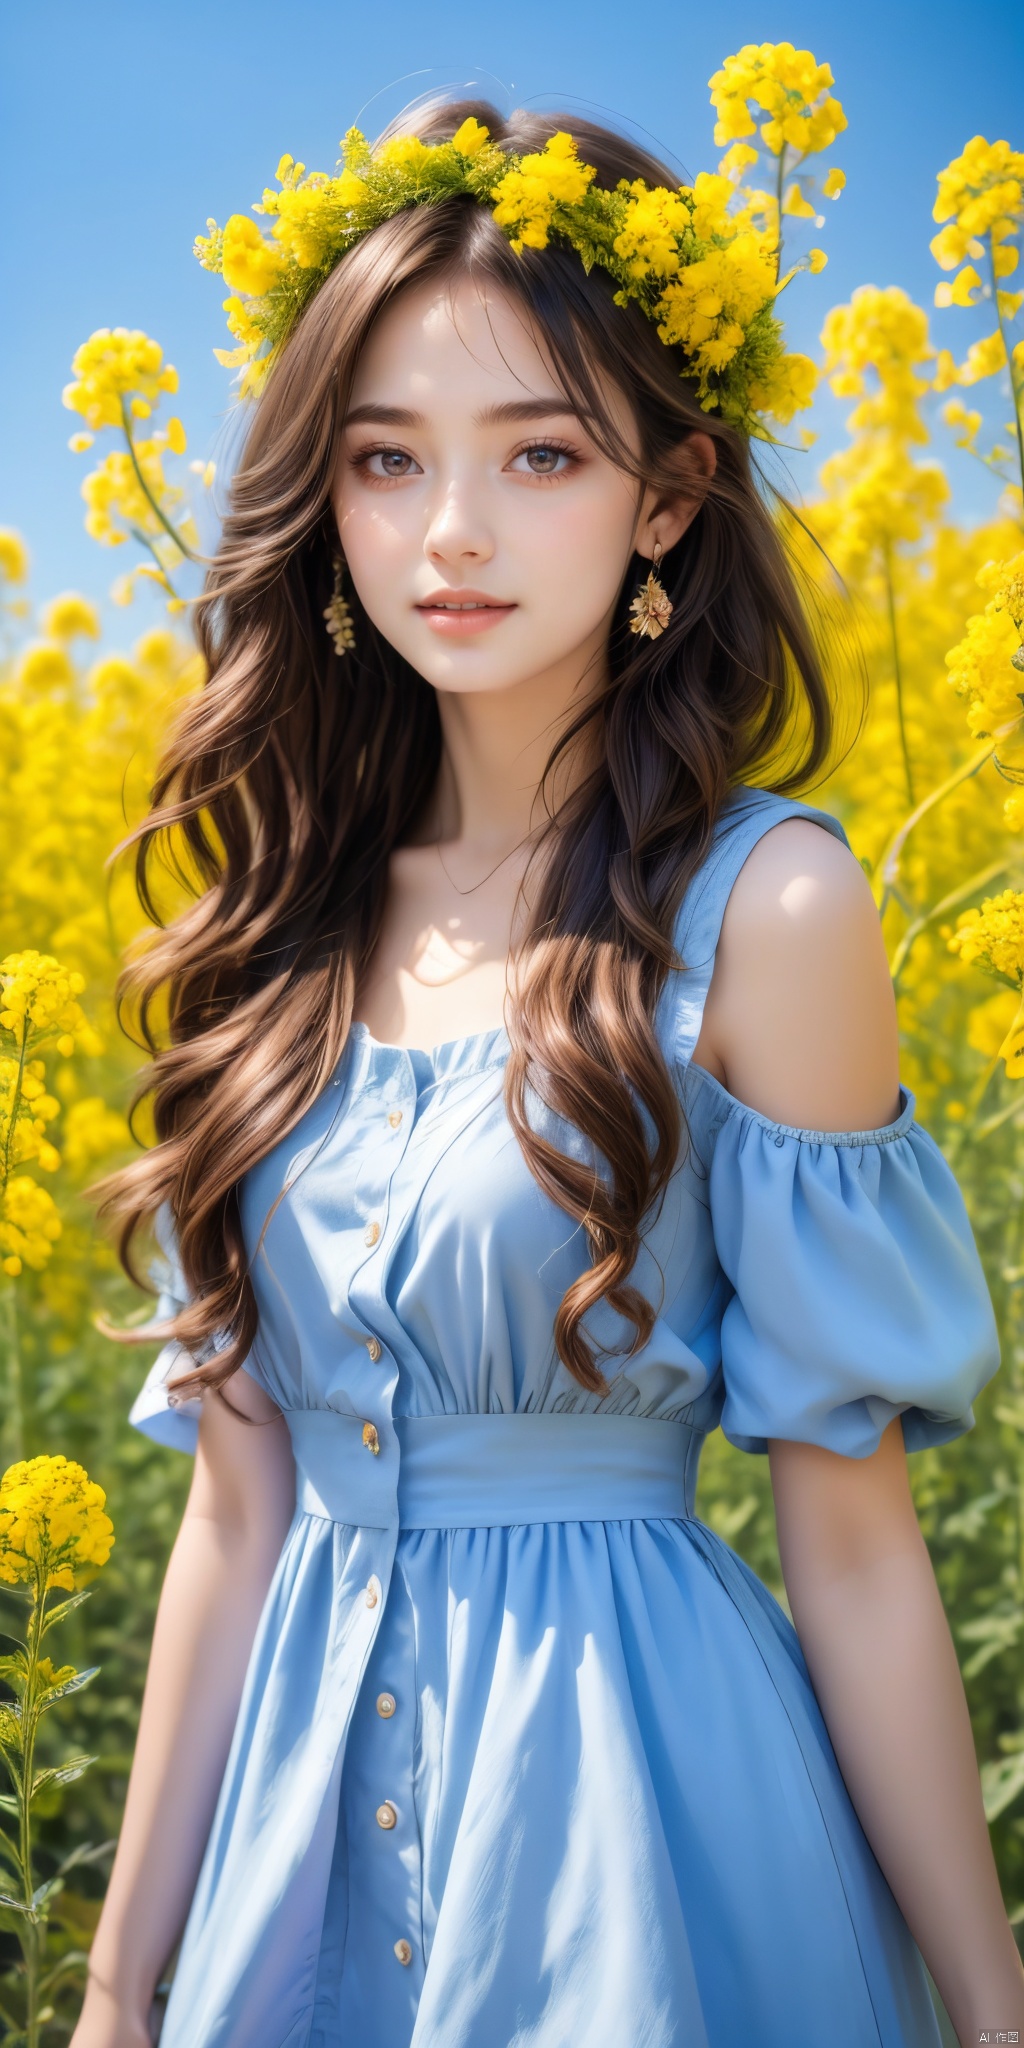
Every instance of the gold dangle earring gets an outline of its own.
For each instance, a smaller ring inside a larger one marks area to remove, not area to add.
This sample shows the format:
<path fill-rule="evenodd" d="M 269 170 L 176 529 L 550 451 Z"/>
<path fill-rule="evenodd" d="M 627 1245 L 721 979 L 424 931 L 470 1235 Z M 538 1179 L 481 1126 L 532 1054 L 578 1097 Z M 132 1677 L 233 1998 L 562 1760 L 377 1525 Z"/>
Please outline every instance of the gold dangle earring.
<path fill-rule="evenodd" d="M 342 582 L 344 567 L 343 557 L 339 554 L 334 557 L 334 584 L 332 597 L 323 614 L 336 653 L 341 657 L 356 646 L 351 610 L 343 594 Z"/>
<path fill-rule="evenodd" d="M 655 639 L 664 632 L 674 607 L 656 572 L 663 552 L 660 541 L 655 540 L 652 565 L 646 580 L 631 602 L 630 631 Z"/>

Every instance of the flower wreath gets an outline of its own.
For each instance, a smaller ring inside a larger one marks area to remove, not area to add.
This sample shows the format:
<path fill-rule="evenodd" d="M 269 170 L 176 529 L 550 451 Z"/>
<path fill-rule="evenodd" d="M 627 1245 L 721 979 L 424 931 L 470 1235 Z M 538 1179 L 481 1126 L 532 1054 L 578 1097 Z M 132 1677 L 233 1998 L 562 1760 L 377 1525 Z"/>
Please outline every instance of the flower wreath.
<path fill-rule="evenodd" d="M 241 395 L 256 396 L 301 312 L 342 257 L 366 234 L 404 209 L 462 195 L 487 205 L 516 252 L 545 249 L 553 238 L 575 248 L 587 271 L 598 265 L 613 277 L 616 304 L 634 303 L 655 325 L 662 342 L 680 347 L 700 405 L 749 435 L 772 440 L 765 416 L 784 424 L 812 398 L 817 372 L 808 357 L 786 351 L 774 300 L 793 272 L 777 277 L 777 244 L 725 176 L 699 173 L 693 185 L 672 189 L 622 180 L 612 189 L 599 186 L 594 168 L 580 160 L 571 134 L 554 133 L 541 151 L 519 156 L 492 143 L 487 129 L 470 117 L 450 140 L 430 145 L 413 136 L 391 138 L 374 150 L 355 127 L 346 134 L 337 176 L 311 171 L 285 154 L 275 173 L 280 190 L 267 189 L 252 211 L 275 218 L 270 240 L 247 215 L 236 214 L 195 241 L 195 253 L 204 267 L 222 275 L 232 294 L 224 303 L 236 348 L 215 351 L 222 364 L 243 367 Z"/>

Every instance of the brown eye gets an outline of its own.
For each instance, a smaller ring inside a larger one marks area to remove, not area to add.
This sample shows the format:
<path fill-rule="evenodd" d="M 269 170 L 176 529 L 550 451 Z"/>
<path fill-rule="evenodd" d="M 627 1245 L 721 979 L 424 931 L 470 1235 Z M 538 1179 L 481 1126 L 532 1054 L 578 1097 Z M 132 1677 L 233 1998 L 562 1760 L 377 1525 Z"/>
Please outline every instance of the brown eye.
<path fill-rule="evenodd" d="M 381 464 L 382 472 L 389 476 L 403 476 L 408 474 L 412 458 L 400 450 L 384 450 L 378 452 L 378 458 Z"/>
<path fill-rule="evenodd" d="M 550 474 L 556 471 L 558 464 L 566 452 L 562 449 L 545 445 L 539 445 L 531 448 L 525 452 L 529 467 L 535 474 Z"/>

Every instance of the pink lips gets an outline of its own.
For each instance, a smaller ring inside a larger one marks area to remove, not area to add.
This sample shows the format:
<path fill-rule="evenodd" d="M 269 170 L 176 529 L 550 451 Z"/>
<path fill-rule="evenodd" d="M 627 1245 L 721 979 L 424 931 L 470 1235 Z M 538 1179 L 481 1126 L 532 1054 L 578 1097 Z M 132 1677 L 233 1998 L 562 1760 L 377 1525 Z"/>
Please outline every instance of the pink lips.
<path fill-rule="evenodd" d="M 432 593 L 430 598 L 416 605 L 416 609 L 432 630 L 444 637 L 465 637 L 489 630 L 516 609 L 515 604 L 499 601 L 487 593 L 472 589 L 445 589 Z M 468 609 L 452 609 L 458 606 Z"/>

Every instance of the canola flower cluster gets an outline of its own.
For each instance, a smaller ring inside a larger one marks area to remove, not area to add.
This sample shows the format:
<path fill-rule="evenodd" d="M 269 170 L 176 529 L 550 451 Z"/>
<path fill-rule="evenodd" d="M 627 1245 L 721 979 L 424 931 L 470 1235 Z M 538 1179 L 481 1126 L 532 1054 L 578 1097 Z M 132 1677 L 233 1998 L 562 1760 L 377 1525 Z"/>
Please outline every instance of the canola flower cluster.
<path fill-rule="evenodd" d="M 78 997 L 86 985 L 81 972 L 64 970 L 53 956 L 29 949 L 9 955 L 0 962 L 0 1029 L 11 1034 L 17 1047 L 23 1048 L 31 1037 L 37 1043 L 54 1036 L 58 1051 L 68 1058 L 78 1045 L 90 1044 L 94 1039 Z"/>
<path fill-rule="evenodd" d="M 1007 561 L 988 561 L 977 574 L 977 583 L 991 594 L 983 610 L 967 619 L 964 635 L 946 656 L 950 683 L 967 705 L 967 722 L 972 733 L 979 737 L 994 734 L 1021 720 L 1024 698 L 1024 551 Z M 1024 823 L 1020 798 L 1007 799 L 1005 822 L 1018 831 Z"/>
<path fill-rule="evenodd" d="M 935 305 L 941 308 L 977 306 L 985 284 L 974 264 L 983 262 L 988 273 L 997 320 L 995 330 L 973 343 L 959 367 L 948 349 L 939 352 L 935 389 L 944 390 L 955 384 L 970 386 L 1010 365 L 1013 390 L 1019 406 L 1021 385 L 1024 380 L 1024 340 L 1009 350 L 1006 329 L 1024 306 L 1024 292 L 1006 290 L 1003 282 L 1016 271 L 1020 255 L 1016 244 L 1024 218 L 1024 153 L 1011 149 L 1006 141 L 989 142 L 979 134 L 970 140 L 962 153 L 940 172 L 933 217 L 944 224 L 931 243 L 931 252 L 944 271 L 964 265 L 952 283 L 940 283 L 935 290 Z"/>
<path fill-rule="evenodd" d="M 834 82 L 830 65 L 817 62 L 808 50 L 796 50 L 790 42 L 746 46 L 726 60 L 710 81 L 711 102 L 718 116 L 714 137 L 717 145 L 745 140 L 758 129 L 765 147 L 777 157 L 788 148 L 803 156 L 825 150 L 847 126 L 845 112 L 830 90 Z M 758 124 L 756 112 L 768 114 L 768 120 Z"/>
<path fill-rule="evenodd" d="M 72 435 L 68 444 L 76 454 L 92 447 L 96 432 L 108 427 L 121 431 L 125 444 L 106 453 L 83 481 L 81 489 L 86 504 L 85 531 L 103 546 L 121 546 L 131 538 L 146 549 L 151 561 L 139 565 L 115 587 L 115 602 L 131 603 L 137 578 L 150 578 L 166 591 L 171 612 L 185 608 L 168 574 L 183 560 L 193 557 L 199 540 L 183 489 L 165 475 L 166 456 L 183 456 L 188 446 L 184 425 L 176 415 L 139 438 L 133 422 L 149 421 L 163 396 L 178 391 L 178 372 L 164 361 L 160 344 L 139 330 L 100 328 L 78 347 L 72 362 L 73 377 L 63 391 L 63 404 L 84 418 L 88 428 Z M 194 464 L 207 487 L 213 482 L 213 464 Z"/>
<path fill-rule="evenodd" d="M 824 499 L 814 514 L 816 526 L 837 567 L 846 575 L 860 576 L 879 568 L 888 576 L 894 549 L 919 541 L 949 498 L 948 483 L 940 463 L 918 461 L 914 450 L 930 438 L 920 407 L 931 389 L 931 378 L 921 373 L 935 355 L 929 340 L 927 317 L 898 285 L 884 288 L 866 285 L 856 288 L 849 302 L 829 311 L 821 333 L 825 373 L 835 396 L 855 400 L 847 421 L 853 445 L 836 453 L 823 465 L 820 476 Z"/>
<path fill-rule="evenodd" d="M 1024 893 L 1008 889 L 995 896 L 983 899 L 981 905 L 959 914 L 956 931 L 948 938 L 948 947 L 966 962 L 975 963 L 1020 985 L 1024 976 Z"/>
<path fill-rule="evenodd" d="M 635 304 L 655 325 L 662 341 L 681 350 L 700 403 L 750 434 L 768 435 L 767 419 L 785 424 L 812 398 L 817 376 L 810 358 L 786 351 L 774 301 L 793 273 L 779 279 L 777 231 L 759 215 L 755 194 L 743 199 L 730 176 L 701 173 L 691 186 L 673 190 L 622 180 L 613 190 L 597 185 L 595 169 L 580 160 L 572 135 L 559 130 L 541 150 L 519 156 L 498 147 L 476 119 L 467 119 L 450 141 L 430 145 L 414 137 L 394 137 L 373 150 L 358 129 L 348 131 L 337 176 L 311 172 L 287 154 L 277 166 L 278 191 L 268 188 L 254 210 L 275 222 L 268 239 L 248 216 L 236 214 L 195 241 L 195 251 L 203 266 L 222 275 L 232 294 L 224 303 L 236 348 L 216 353 L 228 366 L 243 366 L 241 394 L 257 394 L 299 315 L 336 263 L 372 229 L 410 207 L 462 195 L 491 206 L 494 220 L 518 253 L 544 250 L 554 239 L 575 249 L 588 271 L 597 265 L 614 279 L 618 304 Z M 804 267 L 821 268 L 817 251 Z"/>
<path fill-rule="evenodd" d="M 106 1493 L 78 1463 L 60 1454 L 17 1461 L 0 1478 L 0 1582 L 12 1585 L 22 1582 L 39 1583 L 41 1590 L 63 1588 L 71 1592 L 107 1562 L 114 1540 L 113 1525 L 105 1510 Z"/>
<path fill-rule="evenodd" d="M 39 1048 L 53 1043 L 66 1060 L 79 1048 L 96 1051 L 102 1043 L 87 1021 L 78 997 L 85 985 L 82 973 L 64 969 L 55 957 L 30 949 L 0 960 L 0 1270 L 15 1279 L 26 1265 L 38 1271 L 45 1265 L 63 1227 L 54 1199 L 29 1176 L 13 1169 L 30 1161 L 51 1174 L 60 1166 L 60 1155 L 47 1135 L 47 1126 L 59 1114 L 60 1104 L 46 1088 L 45 1063 L 37 1056 Z"/>

